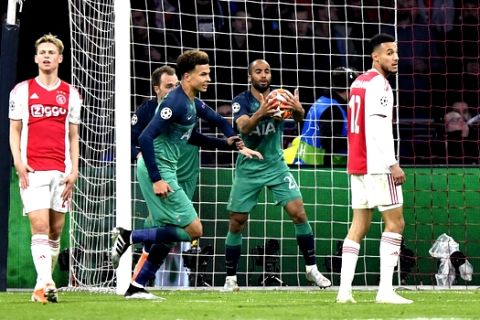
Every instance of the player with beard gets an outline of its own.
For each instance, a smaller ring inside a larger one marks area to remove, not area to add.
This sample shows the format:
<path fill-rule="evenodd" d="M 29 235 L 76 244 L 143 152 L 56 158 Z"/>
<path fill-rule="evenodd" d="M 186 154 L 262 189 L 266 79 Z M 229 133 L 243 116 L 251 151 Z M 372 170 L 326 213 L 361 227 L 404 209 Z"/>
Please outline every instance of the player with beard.
<path fill-rule="evenodd" d="M 318 271 L 314 246 L 314 238 L 312 229 L 308 222 L 301 194 L 298 186 L 283 158 L 282 141 L 283 121 L 271 118 L 275 110 L 274 99 L 268 99 L 272 75 L 270 65 L 264 60 L 259 59 L 252 62 L 249 66 L 249 74 L 248 79 L 251 85 L 249 90 L 243 92 L 234 98 L 232 106 L 234 117 L 234 123 L 247 147 L 257 151 L 264 155 L 264 160 L 250 159 L 239 154 L 236 163 L 235 176 L 227 208 L 230 212 L 229 221 L 229 230 L 227 234 L 225 253 L 227 275 L 223 291 L 239 291 L 236 274 L 238 262 L 241 254 L 242 231 L 247 223 L 250 211 L 257 205 L 259 193 L 266 187 L 271 191 L 276 204 L 282 206 L 293 221 L 298 245 L 305 259 L 307 280 L 322 288 L 329 287 L 332 283 Z M 291 108 L 294 120 L 298 122 L 303 119 L 305 112 L 300 102 L 297 89 L 294 96 L 287 98 L 287 103 Z"/>
<path fill-rule="evenodd" d="M 394 269 L 397 265 L 405 222 L 403 216 L 403 198 L 401 185 L 406 182 L 406 177 L 395 156 L 394 140 L 392 127 L 393 109 L 393 91 L 386 77 L 397 72 L 399 59 L 397 45 L 393 37 L 387 34 L 378 34 L 370 40 L 373 67 L 357 78 L 351 86 L 348 110 L 348 154 L 347 167 L 350 178 L 351 194 L 351 204 L 353 211 L 352 223 L 343 244 L 340 286 L 337 297 L 337 303 L 355 303 L 352 293 L 352 283 L 360 249 L 360 244 L 370 228 L 374 207 L 379 209 L 385 225 L 380 242 L 380 282 L 376 299 L 376 303 L 409 304 L 413 301 L 403 298 L 393 290 L 392 281 Z"/>

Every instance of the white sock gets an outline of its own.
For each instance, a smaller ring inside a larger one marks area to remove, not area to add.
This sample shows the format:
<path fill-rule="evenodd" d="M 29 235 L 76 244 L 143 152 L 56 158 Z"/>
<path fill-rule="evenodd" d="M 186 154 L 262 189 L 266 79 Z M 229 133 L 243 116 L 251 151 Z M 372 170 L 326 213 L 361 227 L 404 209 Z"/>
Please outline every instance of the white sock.
<path fill-rule="evenodd" d="M 304 266 L 306 267 L 306 273 L 312 272 L 310 271 L 313 269 L 317 269 L 318 271 L 317 265 L 315 264 L 313 265 L 308 265 Z"/>
<path fill-rule="evenodd" d="M 401 243 L 402 239 L 402 235 L 397 233 L 389 232 L 383 232 L 380 244 L 380 278 L 379 291 L 389 291 L 393 290 L 392 281 L 394 269 L 397 266 Z"/>
<path fill-rule="evenodd" d="M 354 278 L 356 266 L 358 259 L 360 244 L 347 238 L 346 237 L 343 244 L 342 253 L 342 264 L 341 271 L 340 286 L 339 290 L 351 290 L 352 284 Z"/>
<path fill-rule="evenodd" d="M 37 274 L 37 281 L 35 289 L 43 288 L 45 284 L 53 282 L 51 274 L 51 251 L 48 239 L 48 235 L 44 234 L 34 234 L 31 238 L 31 251 L 33 260 Z"/>
<path fill-rule="evenodd" d="M 51 262 L 52 260 L 51 267 L 51 272 L 53 273 L 54 270 L 57 262 L 60 251 L 60 239 L 56 239 L 56 240 L 49 239 L 49 244 L 51 251 Z"/>
<path fill-rule="evenodd" d="M 233 276 L 226 276 L 226 279 L 230 279 L 236 281 L 237 281 L 237 276 L 235 275 Z"/>

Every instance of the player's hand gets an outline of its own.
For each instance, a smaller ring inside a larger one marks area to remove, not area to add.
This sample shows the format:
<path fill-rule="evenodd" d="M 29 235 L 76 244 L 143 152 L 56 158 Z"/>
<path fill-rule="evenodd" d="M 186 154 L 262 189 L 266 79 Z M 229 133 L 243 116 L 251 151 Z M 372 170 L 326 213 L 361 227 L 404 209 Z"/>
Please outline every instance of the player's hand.
<path fill-rule="evenodd" d="M 302 120 L 305 112 L 301 103 L 300 102 L 299 94 L 299 90 L 300 89 L 296 88 L 293 95 L 289 94 L 286 95 L 286 103 L 292 107 L 291 109 L 294 114 L 294 117 L 296 114 L 301 121 Z"/>
<path fill-rule="evenodd" d="M 257 159 L 263 160 L 263 155 L 259 152 L 251 149 L 247 147 L 245 147 L 240 150 L 239 149 L 239 154 L 240 153 L 246 157 L 250 159 L 254 157 L 259 158 Z"/>
<path fill-rule="evenodd" d="M 402 185 L 406 180 L 406 176 L 404 172 L 397 163 L 389 167 L 392 175 L 392 177 L 396 185 Z"/>
<path fill-rule="evenodd" d="M 78 177 L 78 173 L 73 172 L 66 176 L 65 178 L 62 182 L 65 186 L 63 191 L 61 195 L 62 200 L 62 204 L 63 206 L 67 206 L 71 200 L 73 195 L 73 188 L 76 181 Z"/>
<path fill-rule="evenodd" d="M 160 197 L 165 198 L 167 197 L 169 192 L 173 192 L 173 190 L 169 184 L 165 181 L 164 180 L 160 180 L 154 183 L 153 184 L 153 189 L 155 194 Z"/>
<path fill-rule="evenodd" d="M 34 172 L 34 169 L 27 164 L 26 164 L 22 162 L 15 164 L 15 166 L 19 180 L 20 185 L 21 189 L 25 189 L 29 186 L 29 182 L 28 173 L 30 172 Z"/>
<path fill-rule="evenodd" d="M 235 143 L 236 148 L 239 150 L 243 149 L 245 146 L 245 145 L 242 139 L 237 135 L 233 136 L 232 136 L 228 138 L 227 139 L 227 144 L 230 146 L 234 144 Z"/>
<path fill-rule="evenodd" d="M 264 117 L 262 116 L 267 116 L 271 117 L 276 111 L 277 107 L 277 100 L 272 98 L 264 97 L 262 93 L 260 96 L 260 106 L 258 110 L 256 112 L 259 116 Z"/>

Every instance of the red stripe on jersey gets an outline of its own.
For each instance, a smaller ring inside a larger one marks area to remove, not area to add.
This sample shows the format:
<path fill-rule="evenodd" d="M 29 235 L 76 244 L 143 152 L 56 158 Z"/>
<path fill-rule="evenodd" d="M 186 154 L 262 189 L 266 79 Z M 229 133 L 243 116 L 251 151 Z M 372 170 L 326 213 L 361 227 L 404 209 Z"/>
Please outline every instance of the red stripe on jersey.
<path fill-rule="evenodd" d="M 70 86 L 66 82 L 62 81 L 58 87 L 50 91 L 38 84 L 36 80 L 33 79 L 28 82 L 28 109 L 29 114 L 28 125 L 27 162 L 33 169 L 38 171 L 53 170 L 65 171 L 66 142 L 68 138 L 68 117 Z"/>
<path fill-rule="evenodd" d="M 375 77 L 381 75 L 377 72 L 373 71 L 368 71 L 357 78 L 353 83 L 351 87 L 347 114 L 348 122 L 348 133 L 347 137 L 348 141 L 348 148 L 347 169 L 349 174 L 363 175 L 368 173 L 367 163 L 368 149 L 367 151 L 365 120 L 365 102 L 366 84 Z"/>

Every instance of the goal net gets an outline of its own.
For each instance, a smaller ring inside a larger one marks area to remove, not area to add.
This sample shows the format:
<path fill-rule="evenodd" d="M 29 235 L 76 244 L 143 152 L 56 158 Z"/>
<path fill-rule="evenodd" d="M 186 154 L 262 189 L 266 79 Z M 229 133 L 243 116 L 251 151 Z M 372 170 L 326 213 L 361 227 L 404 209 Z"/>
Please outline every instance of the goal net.
<path fill-rule="evenodd" d="M 248 88 L 247 71 L 249 62 L 259 58 L 266 59 L 272 67 L 272 85 L 290 90 L 299 89 L 301 103 L 307 111 L 320 96 L 332 94 L 332 69 L 342 66 L 364 71 L 372 67 L 368 52 L 368 39 L 378 32 L 387 32 L 397 37 L 397 1 L 297 1 L 295 5 L 288 1 L 208 1 L 140 0 L 131 2 L 130 53 L 131 113 L 143 101 L 153 96 L 149 78 L 154 69 L 165 64 L 174 66 L 177 56 L 186 49 L 199 48 L 209 53 L 212 80 L 207 93 L 201 93 L 201 99 L 231 120 L 231 98 Z M 71 266 L 70 287 L 116 287 L 117 279 L 108 256 L 111 245 L 110 232 L 117 222 L 115 148 L 128 142 L 115 140 L 116 131 L 129 129 L 115 124 L 115 114 L 121 107 L 114 102 L 115 65 L 113 1 L 70 0 L 73 82 L 82 92 L 85 104 L 81 134 L 82 167 L 75 197 L 75 206 L 71 216 Z M 478 244 L 471 236 L 479 231 L 478 211 L 480 207 L 478 192 L 478 170 L 466 167 L 450 168 L 405 166 L 408 181 L 404 188 L 406 228 L 404 266 L 395 283 L 405 285 L 435 285 L 439 259 L 431 257 L 428 251 L 439 235 L 445 232 L 454 238 L 475 268 L 478 264 Z M 222 286 L 224 281 L 224 245 L 228 222 L 227 202 L 232 180 L 235 155 L 230 152 L 201 150 L 201 170 L 194 202 L 204 227 L 204 235 L 199 242 L 200 248 L 191 250 L 171 273 L 181 277 L 188 271 L 190 286 Z M 243 233 L 242 257 L 239 263 L 239 282 L 241 286 L 306 285 L 303 260 L 297 246 L 292 223 L 282 209 L 274 205 L 271 193 L 261 193 L 257 207 L 251 212 L 248 226 Z M 301 188 L 307 213 L 315 235 L 318 267 L 335 285 L 339 285 L 339 249 L 349 227 L 350 219 L 348 182 L 345 167 L 319 164 L 303 165 L 295 164 L 290 167 Z M 395 128 L 401 160 L 416 165 L 420 159 L 435 159 L 435 154 L 419 158 L 423 148 L 409 146 L 424 143 L 430 148 L 437 140 L 431 134 L 433 117 L 426 111 L 432 105 L 429 100 L 417 108 L 417 99 L 402 104 L 402 96 L 418 98 L 415 80 L 412 89 L 396 91 Z M 369 233 L 362 244 L 354 285 L 377 285 L 379 273 L 378 246 L 383 226 L 377 213 Z M 141 229 L 148 214 L 136 181 L 131 182 L 132 197 L 131 226 Z M 285 124 L 284 149 L 290 147 L 302 130 L 287 119 Z M 222 137 L 217 131 L 200 121 L 199 129 L 202 133 Z M 417 46 L 416 40 L 400 39 L 399 46 Z M 417 91 L 432 98 L 434 87 Z M 424 75 L 417 71 L 410 71 L 410 80 Z M 397 89 L 399 78 L 391 77 L 392 86 Z M 141 248 L 134 247 L 133 261 L 137 258 Z M 468 284 L 457 276 L 457 283 Z M 171 255 L 182 256 L 181 249 Z M 436 164 L 425 160 L 422 164 Z M 133 181 L 135 168 L 132 164 Z M 427 55 L 429 61 L 435 57 Z"/>

